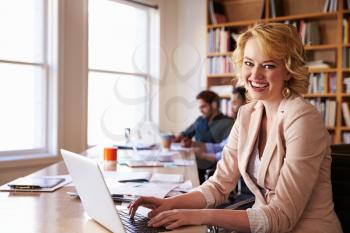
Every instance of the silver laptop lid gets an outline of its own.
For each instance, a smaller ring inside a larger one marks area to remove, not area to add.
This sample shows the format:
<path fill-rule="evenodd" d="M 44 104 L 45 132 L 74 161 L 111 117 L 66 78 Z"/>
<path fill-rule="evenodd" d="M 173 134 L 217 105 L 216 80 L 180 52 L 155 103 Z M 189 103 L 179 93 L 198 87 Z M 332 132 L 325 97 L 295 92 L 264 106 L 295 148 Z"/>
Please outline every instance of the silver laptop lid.
<path fill-rule="evenodd" d="M 67 168 L 71 176 L 81 200 L 84 207 L 88 215 L 102 225 L 113 232 L 123 233 L 125 232 L 121 221 L 107 187 L 97 161 L 90 159 L 78 154 L 61 149 L 61 153 Z"/>

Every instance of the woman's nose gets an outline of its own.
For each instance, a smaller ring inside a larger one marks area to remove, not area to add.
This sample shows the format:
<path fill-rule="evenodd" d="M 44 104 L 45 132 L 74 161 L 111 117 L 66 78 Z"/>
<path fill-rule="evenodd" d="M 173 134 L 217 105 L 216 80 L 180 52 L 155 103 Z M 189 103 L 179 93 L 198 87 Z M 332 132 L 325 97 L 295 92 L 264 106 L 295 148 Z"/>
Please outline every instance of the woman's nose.
<path fill-rule="evenodd" d="M 251 77 L 254 79 L 262 79 L 263 77 L 263 73 L 261 67 L 257 66 L 255 66 L 251 71 Z"/>

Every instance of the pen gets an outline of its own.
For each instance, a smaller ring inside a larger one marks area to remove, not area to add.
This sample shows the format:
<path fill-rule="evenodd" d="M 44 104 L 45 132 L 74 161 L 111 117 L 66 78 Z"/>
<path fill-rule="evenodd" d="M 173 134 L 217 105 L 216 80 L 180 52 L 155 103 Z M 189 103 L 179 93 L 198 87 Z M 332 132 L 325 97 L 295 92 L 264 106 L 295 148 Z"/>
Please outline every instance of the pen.
<path fill-rule="evenodd" d="M 11 188 L 16 189 L 28 190 L 41 189 L 41 187 L 37 185 L 9 185 Z"/>
<path fill-rule="evenodd" d="M 115 194 L 111 194 L 112 199 L 115 201 L 130 202 L 138 198 L 140 196 L 135 195 L 131 195 Z M 73 197 L 78 197 L 79 199 L 79 197 L 78 193 L 74 192 L 65 192 L 69 195 Z"/>

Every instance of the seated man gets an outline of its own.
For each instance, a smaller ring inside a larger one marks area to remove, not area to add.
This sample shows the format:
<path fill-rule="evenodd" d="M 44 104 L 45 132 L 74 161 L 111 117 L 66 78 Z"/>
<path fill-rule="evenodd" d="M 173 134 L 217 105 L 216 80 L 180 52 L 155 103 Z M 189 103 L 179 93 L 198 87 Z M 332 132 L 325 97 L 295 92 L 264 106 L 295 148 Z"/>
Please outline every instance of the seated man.
<path fill-rule="evenodd" d="M 188 128 L 175 138 L 175 142 L 182 142 L 185 147 L 190 147 L 192 144 L 192 137 L 194 137 L 196 142 L 211 143 L 218 143 L 222 141 L 227 138 L 234 122 L 234 120 L 224 115 L 220 111 L 220 99 L 218 95 L 214 92 L 206 90 L 199 93 L 196 98 L 198 100 L 199 108 L 203 116 L 198 117 Z"/>
<path fill-rule="evenodd" d="M 223 149 L 227 142 L 227 138 L 219 143 L 207 143 L 195 142 L 193 145 L 197 160 L 198 169 L 200 181 L 204 181 L 205 170 L 209 169 L 214 167 L 217 161 L 221 159 L 221 154 Z M 245 97 L 246 89 L 243 87 L 238 87 L 233 89 L 231 96 L 231 112 L 230 116 L 235 120 L 237 116 L 238 111 L 241 106 L 246 103 L 246 95 Z"/>

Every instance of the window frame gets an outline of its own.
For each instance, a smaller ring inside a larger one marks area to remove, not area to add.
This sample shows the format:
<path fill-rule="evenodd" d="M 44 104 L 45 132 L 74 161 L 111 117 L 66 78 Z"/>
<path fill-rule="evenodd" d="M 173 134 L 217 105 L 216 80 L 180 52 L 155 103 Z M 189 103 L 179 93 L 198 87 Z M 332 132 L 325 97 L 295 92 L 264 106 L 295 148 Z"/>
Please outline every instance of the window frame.
<path fill-rule="evenodd" d="M 60 0 L 43 0 L 43 41 L 43 62 L 27 62 L 15 60 L 10 60 L 0 59 L 0 63 L 5 64 L 11 64 L 36 67 L 41 67 L 45 84 L 44 110 L 43 108 L 44 114 L 44 147 L 29 149 L 0 151 L 0 162 L 2 162 L 0 167 L 7 167 L 8 165 L 12 165 L 11 161 L 16 161 L 21 160 L 26 161 L 39 159 L 43 162 L 48 162 L 56 160 L 58 149 L 57 150 L 58 140 L 58 94 L 57 96 L 59 70 L 58 72 L 59 63 L 58 52 L 59 38 L 59 15 L 63 6 Z"/>
<path fill-rule="evenodd" d="M 156 43 L 159 42 L 159 28 L 160 26 L 159 21 L 159 17 L 158 6 L 154 6 L 142 3 L 135 2 L 131 1 L 121 0 L 109 0 L 116 2 L 120 4 L 128 5 L 146 11 L 147 17 L 147 25 L 146 31 L 147 33 L 145 37 L 147 46 L 146 55 L 146 73 L 128 72 L 114 70 L 102 69 L 95 69 L 88 67 L 88 81 L 90 77 L 90 73 L 102 73 L 114 75 L 135 76 L 129 78 L 142 78 L 146 83 L 146 102 L 144 103 L 145 113 L 145 120 L 147 121 L 151 120 L 152 112 L 152 96 L 151 94 L 153 89 L 152 86 L 152 78 L 158 77 L 158 73 L 153 71 L 155 70 L 150 63 L 150 60 L 155 57 L 158 58 L 159 50 L 156 49 L 154 45 L 152 45 L 152 41 L 155 37 L 157 38 Z M 89 140 L 89 132 L 87 126 L 87 143 Z M 88 148 L 95 145 L 86 145 Z M 154 53 L 150 52 L 154 50 Z M 159 103 L 153 103 L 156 105 Z M 86 117 L 89 118 L 89 116 Z"/>

